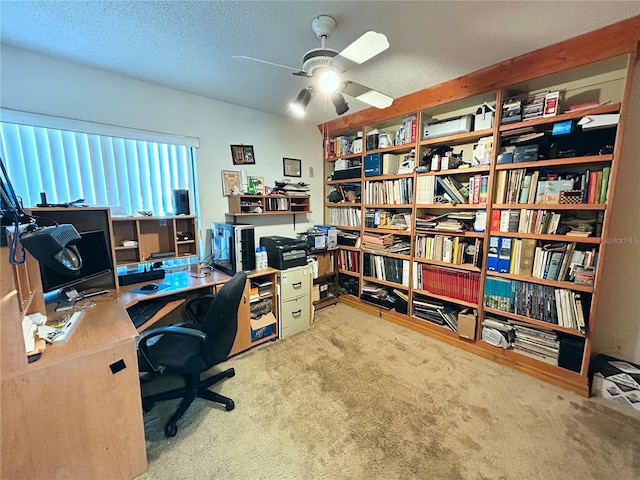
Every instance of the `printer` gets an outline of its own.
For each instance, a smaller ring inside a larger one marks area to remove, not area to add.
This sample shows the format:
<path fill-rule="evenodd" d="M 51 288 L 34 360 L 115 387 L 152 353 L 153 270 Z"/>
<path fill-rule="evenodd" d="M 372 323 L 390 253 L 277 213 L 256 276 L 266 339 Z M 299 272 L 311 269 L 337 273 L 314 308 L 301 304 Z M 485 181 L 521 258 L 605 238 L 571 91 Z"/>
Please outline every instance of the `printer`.
<path fill-rule="evenodd" d="M 268 266 L 280 270 L 285 270 L 292 267 L 307 265 L 307 253 L 309 246 L 306 241 L 298 239 L 294 239 L 278 236 L 266 236 L 260 238 L 260 245 L 266 248 L 268 260 Z"/>

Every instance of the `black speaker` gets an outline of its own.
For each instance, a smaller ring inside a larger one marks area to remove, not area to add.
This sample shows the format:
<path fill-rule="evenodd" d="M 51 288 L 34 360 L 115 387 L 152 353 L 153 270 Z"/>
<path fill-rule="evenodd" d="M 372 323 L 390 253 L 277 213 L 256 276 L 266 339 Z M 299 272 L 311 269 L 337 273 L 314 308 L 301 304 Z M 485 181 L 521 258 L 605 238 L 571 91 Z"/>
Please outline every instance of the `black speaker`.
<path fill-rule="evenodd" d="M 188 190 L 180 189 L 175 189 L 174 192 L 174 200 L 175 214 L 179 215 L 183 214 L 188 215 L 190 214 Z"/>

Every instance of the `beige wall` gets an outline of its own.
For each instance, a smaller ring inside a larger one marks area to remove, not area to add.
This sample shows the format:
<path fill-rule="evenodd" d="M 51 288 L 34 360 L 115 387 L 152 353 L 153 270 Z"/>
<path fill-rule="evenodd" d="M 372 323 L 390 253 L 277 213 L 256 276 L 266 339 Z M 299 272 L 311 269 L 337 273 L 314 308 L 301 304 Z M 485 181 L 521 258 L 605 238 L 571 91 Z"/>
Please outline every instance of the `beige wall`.
<path fill-rule="evenodd" d="M 630 105 L 624 135 L 624 143 L 618 173 L 606 253 L 606 257 L 600 290 L 600 299 L 597 317 L 594 351 L 610 354 L 640 364 L 640 62 L 635 69 Z"/>
<path fill-rule="evenodd" d="M 250 217 L 246 223 L 256 224 L 256 238 L 266 235 L 292 236 L 323 220 L 322 138 L 317 127 L 282 116 L 274 115 L 205 98 L 105 71 L 2 45 L 0 53 L 0 106 L 17 110 L 138 129 L 200 138 L 200 147 L 197 151 L 198 186 L 200 201 L 200 226 L 205 252 L 209 251 L 206 233 L 211 221 L 224 221 L 228 203 L 222 195 L 221 170 L 241 170 L 232 164 L 230 144 L 253 145 L 257 164 L 245 166 L 248 175 L 262 176 L 270 186 L 283 177 L 282 157 L 297 158 L 303 161 L 303 176 L 299 179 L 310 184 L 312 214 L 296 216 L 295 229 L 291 216 Z M 309 166 L 314 168 L 314 178 L 309 177 Z"/>

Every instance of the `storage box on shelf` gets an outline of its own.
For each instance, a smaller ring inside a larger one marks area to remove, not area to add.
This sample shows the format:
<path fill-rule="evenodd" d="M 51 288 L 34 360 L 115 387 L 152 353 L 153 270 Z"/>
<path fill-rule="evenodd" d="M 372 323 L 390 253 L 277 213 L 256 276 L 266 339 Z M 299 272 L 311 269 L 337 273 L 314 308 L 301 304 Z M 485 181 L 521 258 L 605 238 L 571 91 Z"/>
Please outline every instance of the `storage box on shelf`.
<path fill-rule="evenodd" d="M 628 54 L 606 59 L 607 53 L 583 53 L 583 58 L 556 58 L 555 47 L 530 55 L 545 66 L 543 76 L 530 59 L 515 59 L 465 77 L 403 98 L 385 120 L 383 112 L 372 109 L 330 122 L 322 128 L 365 131 L 362 204 L 339 209 L 326 202 L 325 222 L 341 227 L 344 238 L 337 257 L 341 299 L 347 303 L 587 396 L 587 376 L 605 245 L 600 238 L 606 234 L 622 140 L 628 90 L 636 54 L 629 45 Z M 395 238 L 403 233 L 381 230 L 370 218 L 384 214 L 408 213 L 412 219 L 406 238 L 409 244 L 407 257 L 366 245 L 366 236 Z M 391 171 L 395 158 L 385 162 L 382 154 L 406 154 L 417 148 L 413 167 L 403 174 Z M 416 193 L 406 202 L 400 198 L 399 180 L 412 185 Z M 387 295 L 406 297 L 408 307 L 402 315 Z M 455 333 L 460 318 L 464 323 L 465 335 Z M 418 112 L 397 116 L 399 110 Z M 464 223 L 461 229 L 453 228 L 456 221 Z M 573 46 L 572 51 L 593 51 Z M 409 271 L 409 279 L 396 274 Z"/>

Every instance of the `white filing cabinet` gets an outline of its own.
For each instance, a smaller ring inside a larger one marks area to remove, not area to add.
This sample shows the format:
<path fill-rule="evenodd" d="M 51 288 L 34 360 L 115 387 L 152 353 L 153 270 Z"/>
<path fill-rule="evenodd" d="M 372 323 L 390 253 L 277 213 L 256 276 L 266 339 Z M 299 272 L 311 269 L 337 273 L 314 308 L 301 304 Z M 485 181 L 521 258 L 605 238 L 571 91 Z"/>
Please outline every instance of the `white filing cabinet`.
<path fill-rule="evenodd" d="M 278 271 L 276 275 L 277 279 L 279 304 L 279 326 L 278 330 L 280 338 L 284 338 L 300 331 L 310 326 L 311 310 L 311 293 L 312 275 L 310 266 L 300 266 Z"/>

